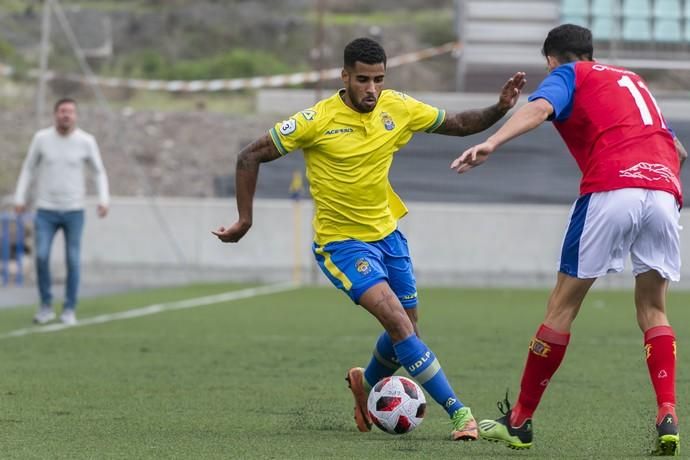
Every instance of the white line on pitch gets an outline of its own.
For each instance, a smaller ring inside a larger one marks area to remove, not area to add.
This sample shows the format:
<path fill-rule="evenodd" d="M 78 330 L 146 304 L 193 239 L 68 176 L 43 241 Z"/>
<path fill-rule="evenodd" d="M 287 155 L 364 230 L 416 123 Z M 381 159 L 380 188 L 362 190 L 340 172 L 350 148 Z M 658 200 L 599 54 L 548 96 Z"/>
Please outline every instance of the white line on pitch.
<path fill-rule="evenodd" d="M 0 335 L 0 339 L 24 336 L 32 334 L 54 332 L 70 328 L 99 324 L 120 320 L 140 317 L 168 311 L 185 309 L 231 301 L 287 291 L 298 288 L 296 284 L 288 283 L 282 283 L 273 285 L 250 288 L 201 297 L 166 303 L 155 304 L 135 309 L 109 314 L 100 315 L 79 320 L 77 324 L 71 326 L 59 323 L 14 330 Z"/>

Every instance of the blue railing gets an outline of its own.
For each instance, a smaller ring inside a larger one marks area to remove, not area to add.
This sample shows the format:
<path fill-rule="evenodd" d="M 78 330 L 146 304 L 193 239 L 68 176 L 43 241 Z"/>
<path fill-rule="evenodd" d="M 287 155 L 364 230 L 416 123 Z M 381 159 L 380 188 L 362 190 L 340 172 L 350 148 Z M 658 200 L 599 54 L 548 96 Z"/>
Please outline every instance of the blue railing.
<path fill-rule="evenodd" d="M 22 285 L 24 281 L 23 272 L 23 263 L 25 252 L 25 233 L 26 223 L 32 217 L 26 214 L 18 215 L 14 213 L 6 212 L 0 214 L 0 271 L 3 286 L 7 286 L 12 281 L 17 285 Z M 14 279 L 11 281 L 10 264 L 13 260 L 16 264 L 16 269 Z M 14 223 L 15 229 L 14 235 L 11 233 L 11 224 Z M 14 252 L 12 247 L 14 243 Z"/>

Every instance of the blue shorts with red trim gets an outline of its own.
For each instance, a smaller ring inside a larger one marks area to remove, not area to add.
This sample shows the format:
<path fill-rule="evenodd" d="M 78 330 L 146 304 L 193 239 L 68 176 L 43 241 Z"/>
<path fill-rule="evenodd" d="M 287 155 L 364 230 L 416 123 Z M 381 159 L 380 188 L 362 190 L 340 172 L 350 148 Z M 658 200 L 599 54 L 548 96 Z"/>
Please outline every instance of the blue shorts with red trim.
<path fill-rule="evenodd" d="M 332 242 L 322 246 L 313 243 L 313 251 L 320 268 L 332 283 L 338 288 L 344 291 L 355 303 L 359 303 L 360 296 L 374 285 L 384 281 L 388 282 L 392 289 L 399 299 L 404 308 L 415 308 L 417 304 L 417 296 L 416 283 L 406 238 L 398 229 L 382 239 L 374 242 L 364 242 L 357 240 L 347 240 Z"/>

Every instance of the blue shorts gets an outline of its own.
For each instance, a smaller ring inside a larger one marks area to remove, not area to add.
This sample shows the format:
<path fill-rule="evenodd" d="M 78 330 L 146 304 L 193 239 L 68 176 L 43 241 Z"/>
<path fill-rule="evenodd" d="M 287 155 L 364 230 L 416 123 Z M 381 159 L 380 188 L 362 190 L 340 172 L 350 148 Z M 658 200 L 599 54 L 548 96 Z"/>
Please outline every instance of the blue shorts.
<path fill-rule="evenodd" d="M 396 230 L 383 239 L 375 242 L 364 242 L 357 240 L 347 240 L 332 242 L 322 246 L 313 243 L 313 251 L 320 267 L 324 273 L 335 286 L 345 292 L 355 303 L 359 303 L 360 296 L 372 286 L 381 282 L 387 281 L 405 309 L 417 307 L 417 297 L 416 282 L 406 239 L 400 231 Z"/>

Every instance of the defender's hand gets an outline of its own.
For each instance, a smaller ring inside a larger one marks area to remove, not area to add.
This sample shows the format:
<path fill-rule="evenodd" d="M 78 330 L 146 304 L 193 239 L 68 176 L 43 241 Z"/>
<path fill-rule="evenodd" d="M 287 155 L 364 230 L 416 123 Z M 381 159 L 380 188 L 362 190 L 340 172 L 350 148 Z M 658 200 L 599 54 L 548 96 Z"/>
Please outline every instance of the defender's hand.
<path fill-rule="evenodd" d="M 450 167 L 460 174 L 484 163 L 488 158 L 489 154 L 493 152 L 495 149 L 494 145 L 488 142 L 484 142 L 484 143 L 476 145 L 468 149 L 460 155 L 457 159 L 453 161 Z"/>
<path fill-rule="evenodd" d="M 247 233 L 251 226 L 251 224 L 245 223 L 238 221 L 228 228 L 220 227 L 215 231 L 210 232 L 219 238 L 222 242 L 230 242 L 232 243 L 237 242 Z"/>

